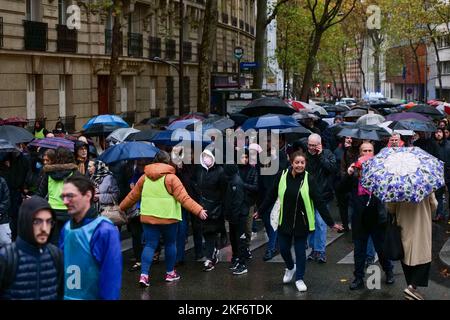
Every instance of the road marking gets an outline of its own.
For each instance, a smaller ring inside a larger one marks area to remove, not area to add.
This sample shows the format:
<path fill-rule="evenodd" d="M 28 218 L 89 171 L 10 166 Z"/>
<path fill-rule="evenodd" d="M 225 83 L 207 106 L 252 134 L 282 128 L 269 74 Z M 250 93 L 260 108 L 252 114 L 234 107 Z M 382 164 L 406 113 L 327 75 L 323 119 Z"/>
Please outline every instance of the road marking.
<path fill-rule="evenodd" d="M 354 264 L 354 250 L 353 250 L 342 259 L 336 264 Z M 378 257 L 376 253 L 375 256 L 375 261 L 373 262 L 377 262 L 378 261 Z"/>

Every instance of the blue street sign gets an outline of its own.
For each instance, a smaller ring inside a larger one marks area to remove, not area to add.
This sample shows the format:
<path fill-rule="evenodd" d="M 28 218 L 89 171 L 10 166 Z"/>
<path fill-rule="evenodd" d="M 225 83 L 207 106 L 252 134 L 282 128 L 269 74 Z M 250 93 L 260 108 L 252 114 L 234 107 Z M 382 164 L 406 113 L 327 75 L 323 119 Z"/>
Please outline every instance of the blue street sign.
<path fill-rule="evenodd" d="M 240 64 L 240 68 L 242 69 L 246 69 L 257 68 L 258 65 L 257 62 L 241 62 Z"/>

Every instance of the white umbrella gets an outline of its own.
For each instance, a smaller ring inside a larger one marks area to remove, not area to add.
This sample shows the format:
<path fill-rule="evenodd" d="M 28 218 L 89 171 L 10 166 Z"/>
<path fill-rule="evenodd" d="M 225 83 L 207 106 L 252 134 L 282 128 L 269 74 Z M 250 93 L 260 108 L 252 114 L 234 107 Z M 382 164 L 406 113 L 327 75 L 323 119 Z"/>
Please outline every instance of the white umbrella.
<path fill-rule="evenodd" d="M 356 122 L 357 124 L 364 125 L 376 125 L 384 122 L 385 120 L 385 118 L 378 114 L 370 113 L 360 117 Z"/>
<path fill-rule="evenodd" d="M 133 128 L 120 128 L 115 130 L 110 134 L 109 134 L 106 140 L 109 141 L 119 142 L 119 143 L 124 141 L 130 134 L 140 132 L 140 130 Z"/>

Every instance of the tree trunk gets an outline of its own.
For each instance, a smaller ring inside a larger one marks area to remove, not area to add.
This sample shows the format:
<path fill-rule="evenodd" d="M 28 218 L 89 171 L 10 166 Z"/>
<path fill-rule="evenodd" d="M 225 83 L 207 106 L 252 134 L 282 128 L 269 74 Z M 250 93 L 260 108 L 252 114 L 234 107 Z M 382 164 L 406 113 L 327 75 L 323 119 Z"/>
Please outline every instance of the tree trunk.
<path fill-rule="evenodd" d="M 351 96 L 349 87 L 347 77 L 347 67 L 346 60 L 347 62 L 346 55 L 346 46 L 345 44 L 342 51 L 343 63 L 343 73 L 345 86 L 347 94 L 346 96 L 350 97 Z"/>
<path fill-rule="evenodd" d="M 411 40 L 410 41 L 410 47 L 413 53 L 417 71 L 417 82 L 420 88 L 422 87 L 420 79 L 421 79 L 421 73 L 419 61 L 419 58 L 417 54 L 417 50 L 419 46 L 420 45 L 414 46 Z M 423 100 L 423 90 L 419 90 L 419 93 L 418 100 L 421 101 Z"/>
<path fill-rule="evenodd" d="M 375 92 L 381 92 L 380 68 L 380 64 L 381 46 L 383 40 L 381 36 L 380 35 L 378 30 L 371 32 L 371 34 L 372 44 L 374 48 L 373 56 L 374 60 L 374 86 Z"/>
<path fill-rule="evenodd" d="M 257 10 L 256 33 L 255 38 L 254 57 L 257 67 L 253 71 L 253 80 L 252 89 L 262 89 L 263 81 L 264 77 L 265 61 L 265 46 L 267 15 L 267 0 L 257 0 Z"/>
<path fill-rule="evenodd" d="M 202 38 L 199 55 L 198 88 L 198 112 L 209 113 L 210 111 L 210 98 L 211 76 L 212 57 L 214 42 L 216 35 L 218 16 L 218 8 L 216 0 L 207 0 L 205 8 L 205 12 L 203 30 Z M 218 110 L 221 113 L 225 110 Z"/>
<path fill-rule="evenodd" d="M 113 9 L 116 13 L 114 17 L 112 35 L 111 51 L 110 68 L 110 75 L 108 85 L 108 107 L 109 113 L 116 114 L 116 96 L 117 78 L 119 74 L 120 68 L 119 57 L 122 52 L 122 39 L 123 41 L 121 20 L 123 7 L 122 6 L 122 2 L 119 0 L 114 0 Z"/>
<path fill-rule="evenodd" d="M 331 94 L 334 96 L 338 95 L 337 94 L 336 89 L 337 91 L 337 86 L 336 79 L 334 73 L 332 69 L 330 69 L 330 72 L 332 79 L 334 91 L 335 92 Z"/>
<path fill-rule="evenodd" d="M 309 100 L 310 89 L 312 82 L 312 77 L 313 73 L 316 63 L 316 56 L 319 49 L 321 38 L 324 32 L 320 30 L 315 30 L 314 33 L 312 44 L 310 48 L 305 72 L 303 79 L 300 100 L 303 101 L 308 102 Z"/>
<path fill-rule="evenodd" d="M 434 51 L 435 51 L 437 67 L 437 76 L 439 83 L 439 90 L 438 99 L 440 99 L 443 97 L 442 94 L 442 79 L 441 68 L 440 64 L 441 64 L 438 47 L 437 46 L 436 38 L 435 37 L 431 37 L 431 40 L 433 44 Z"/>

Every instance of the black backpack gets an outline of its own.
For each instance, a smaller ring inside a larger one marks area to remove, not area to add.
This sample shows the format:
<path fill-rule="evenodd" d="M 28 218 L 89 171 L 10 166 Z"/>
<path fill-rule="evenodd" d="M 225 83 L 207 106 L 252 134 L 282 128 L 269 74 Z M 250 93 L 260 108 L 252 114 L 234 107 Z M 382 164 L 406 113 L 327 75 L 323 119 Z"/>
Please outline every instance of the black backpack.
<path fill-rule="evenodd" d="M 18 249 L 16 243 L 12 243 L 5 246 L 6 256 L 0 259 L 0 292 L 3 292 L 11 286 L 15 278 L 18 267 L 19 257 L 18 253 Z M 63 293 L 63 257 L 61 251 L 57 247 L 52 244 L 47 244 L 47 248 L 55 263 L 57 271 L 58 294 L 62 299 Z"/>

